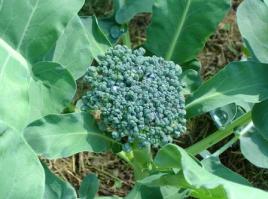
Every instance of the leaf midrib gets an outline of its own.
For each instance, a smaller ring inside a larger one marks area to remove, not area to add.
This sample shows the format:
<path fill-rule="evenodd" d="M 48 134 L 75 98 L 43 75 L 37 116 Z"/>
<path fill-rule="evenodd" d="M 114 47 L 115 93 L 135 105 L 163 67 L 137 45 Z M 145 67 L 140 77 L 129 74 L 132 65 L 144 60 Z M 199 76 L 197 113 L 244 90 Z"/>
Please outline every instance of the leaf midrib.
<path fill-rule="evenodd" d="M 37 0 L 28 19 L 26 23 L 21 36 L 17 46 L 15 49 L 17 51 L 19 51 L 21 47 L 21 45 L 22 45 L 25 38 L 25 36 L 27 32 L 33 17 L 37 9 L 38 5 L 40 1 L 41 0 Z M 8 62 L 9 62 L 9 61 L 11 57 L 10 52 L 9 54 L 5 60 L 1 70 L 0 71 L 0 79 L 2 79 L 2 76 L 4 72 Z M 1 1 L 0 3 L 2 3 Z"/>
<path fill-rule="evenodd" d="M 37 9 L 38 5 L 40 1 L 41 0 L 37 0 L 28 19 L 23 31 L 22 35 L 20 39 L 17 47 L 16 50 L 20 50 L 21 45 L 22 45 L 25 38 L 25 36 L 31 23 L 33 17 Z"/>
<path fill-rule="evenodd" d="M 188 109 L 199 103 L 201 101 L 202 103 L 202 101 L 210 99 L 218 96 L 225 95 L 226 95 L 234 91 L 237 91 L 237 89 L 228 89 L 230 90 L 226 90 L 226 92 L 216 92 L 212 94 L 207 96 L 207 98 L 205 95 L 200 97 L 186 105 L 186 109 Z M 263 83 L 252 84 L 244 87 L 240 89 L 239 90 L 239 91 L 250 88 L 254 88 L 259 85 L 264 85 L 266 86 L 265 82 Z M 239 94 L 241 94 L 240 92 Z M 245 93 L 244 95 L 246 95 Z"/>
<path fill-rule="evenodd" d="M 179 22 L 176 30 L 175 35 L 170 46 L 170 47 L 167 52 L 165 58 L 166 60 L 170 60 L 172 58 L 173 54 L 174 51 L 178 40 L 180 36 L 184 25 L 186 21 L 186 17 L 188 12 L 190 8 L 191 2 L 193 1 L 189 0 L 185 0 L 187 1 L 185 9 L 183 12 L 183 13 L 180 23 Z"/>
<path fill-rule="evenodd" d="M 85 132 L 77 131 L 72 131 L 71 133 L 55 134 L 50 134 L 42 135 L 39 137 L 56 137 L 69 136 L 86 135 L 99 137 L 104 139 L 110 142 L 117 143 L 115 140 L 111 139 L 108 137 L 98 133 Z M 35 137 L 31 136 L 30 140 L 36 140 L 40 139 L 38 138 L 39 136 L 37 137 Z"/>

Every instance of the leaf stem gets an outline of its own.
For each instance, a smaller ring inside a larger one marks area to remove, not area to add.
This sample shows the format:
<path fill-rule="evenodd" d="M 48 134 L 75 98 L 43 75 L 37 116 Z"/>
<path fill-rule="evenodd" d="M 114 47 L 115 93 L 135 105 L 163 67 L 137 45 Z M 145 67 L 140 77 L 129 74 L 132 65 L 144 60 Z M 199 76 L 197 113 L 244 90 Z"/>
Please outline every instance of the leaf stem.
<path fill-rule="evenodd" d="M 251 112 L 249 112 L 245 114 L 232 122 L 232 123 L 225 127 L 220 129 L 206 138 L 187 148 L 186 151 L 190 154 L 195 156 L 196 155 L 210 147 L 219 142 L 233 133 L 233 129 L 239 126 L 244 125 L 250 122 L 251 120 Z"/>
<path fill-rule="evenodd" d="M 127 162 L 129 165 L 134 166 L 132 162 L 133 157 L 134 159 L 133 152 L 132 150 L 130 153 L 129 153 L 122 151 L 118 153 L 117 152 L 118 157 L 119 157 L 123 160 Z"/>
<path fill-rule="evenodd" d="M 218 156 L 222 154 L 224 152 L 239 140 L 241 136 L 245 134 L 254 126 L 252 120 L 248 125 L 243 128 L 240 132 L 234 134 L 236 135 L 228 142 L 214 153 L 213 152 L 213 156 Z"/>
<path fill-rule="evenodd" d="M 125 33 L 124 34 L 122 37 L 122 38 L 124 45 L 125 45 L 130 48 L 132 47 L 132 45 L 129 31 L 128 31 Z"/>

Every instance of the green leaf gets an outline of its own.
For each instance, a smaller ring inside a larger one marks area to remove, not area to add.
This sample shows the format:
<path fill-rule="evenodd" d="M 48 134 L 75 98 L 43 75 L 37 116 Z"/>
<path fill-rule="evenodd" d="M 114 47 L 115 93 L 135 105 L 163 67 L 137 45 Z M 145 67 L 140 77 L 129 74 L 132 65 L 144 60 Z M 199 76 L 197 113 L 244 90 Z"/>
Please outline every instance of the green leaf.
<path fill-rule="evenodd" d="M 215 175 L 223 178 L 230 181 L 245 185 L 250 186 L 252 186 L 247 179 L 236 173 L 223 165 L 220 160 L 219 157 L 211 156 L 210 157 L 203 160 L 201 162 L 205 169 L 209 171 L 211 173 Z"/>
<path fill-rule="evenodd" d="M 187 114 L 188 118 L 207 112 L 231 103 L 235 103 L 248 102 L 255 103 L 259 102 L 268 98 L 268 83 L 267 79 L 268 69 L 268 65 L 249 61 L 244 62 L 234 62 L 228 65 L 222 70 L 209 80 L 201 85 L 192 95 L 186 99 L 186 104 Z"/>
<path fill-rule="evenodd" d="M 113 145 L 118 145 L 118 143 L 101 132 L 97 127 L 92 117 L 90 117 L 89 113 L 70 113 L 72 114 L 56 115 L 49 115 L 39 120 L 33 122 L 24 130 L 24 134 L 25 138 L 38 155 L 41 155 L 49 159 L 53 159 L 67 157 L 79 152 L 85 151 L 94 152 L 103 152 L 110 151 Z"/>
<path fill-rule="evenodd" d="M 38 0 L 27 0 L 18 2 L 13 0 L 1 0 L 0 21 L 0 35 L 5 41 L 1 40 L 1 46 L 0 59 L 2 63 L 0 67 L 1 95 L 0 100 L 1 104 L 0 109 L 0 119 L 5 121 L 11 126 L 17 129 L 22 129 L 28 121 L 52 113 L 59 113 L 70 101 L 74 94 L 76 85 L 74 81 L 67 70 L 61 70 L 59 65 L 54 63 L 46 63 L 44 62 L 31 65 L 26 63 L 35 63 L 40 60 L 49 49 L 53 46 L 71 18 L 76 14 L 83 4 L 83 0 L 70 0 L 67 5 L 65 1 L 61 0 L 57 1 L 49 0 L 45 2 Z M 16 110 L 16 118 L 10 109 L 12 103 L 12 110 Z M 18 51 L 27 59 L 22 58 Z M 29 117 L 30 113 L 34 114 Z"/>
<path fill-rule="evenodd" d="M 0 121 L 0 158 L 1 162 L 0 167 L 0 198 L 7 199 L 18 199 L 16 198 L 25 199 L 42 199 L 44 192 L 45 178 L 43 168 L 35 154 L 22 138 L 22 137 L 17 135 L 19 134 Z"/>
<path fill-rule="evenodd" d="M 23 55 L 26 59 L 32 63 L 39 61 L 43 56 L 55 43 L 58 38 L 63 32 L 67 24 L 70 20 L 80 9 L 83 6 L 84 0 L 69 0 L 67 4 L 65 0 L 48 0 L 44 1 L 40 0 L 25 0 L 21 1 L 13 0 L 1 0 L 0 3 L 1 10 L 0 11 L 0 36 L 15 49 Z"/>
<path fill-rule="evenodd" d="M 59 178 L 49 170 L 49 169 L 44 163 L 43 166 L 45 173 L 45 191 L 43 199 L 76 199 L 77 197 L 75 190 L 69 183 L 64 181 Z"/>
<path fill-rule="evenodd" d="M 257 167 L 266 168 L 268 169 L 268 141 L 263 138 L 257 130 L 258 129 L 253 129 L 252 131 L 240 137 L 240 145 L 241 151 L 245 158 L 248 160 Z"/>
<path fill-rule="evenodd" d="M 162 195 L 159 188 L 157 187 L 149 187 L 142 185 L 138 184 L 134 186 L 134 187 L 131 191 L 125 198 L 126 199 L 145 199 L 150 198 L 159 199 L 163 199 Z"/>
<path fill-rule="evenodd" d="M 255 126 L 258 130 L 258 131 L 263 137 L 264 138 L 268 141 L 268 100 L 266 100 L 260 103 L 256 104 L 255 105 L 252 110 L 252 119 Z"/>
<path fill-rule="evenodd" d="M 79 191 L 79 195 L 81 199 L 94 199 L 96 194 L 97 194 L 99 187 L 99 182 L 97 176 L 94 174 L 88 174 L 83 180 L 80 187 Z"/>
<path fill-rule="evenodd" d="M 189 95 L 192 93 L 201 85 L 202 81 L 200 73 L 201 66 L 202 68 L 201 62 L 196 59 L 195 59 L 183 64 L 182 68 L 183 70 L 182 77 L 182 81 L 185 85 L 184 90 L 183 88 L 184 95 Z"/>
<path fill-rule="evenodd" d="M 258 0 L 246 0 L 241 3 L 238 9 L 237 14 L 237 20 L 239 28 L 243 38 L 248 46 L 252 54 L 255 58 L 261 62 L 268 63 L 268 33 L 267 35 L 268 29 L 268 1 Z M 254 28 L 249 28 L 253 25 L 254 23 Z"/>
<path fill-rule="evenodd" d="M 120 24 L 123 24 L 129 22 L 136 14 L 144 12 L 151 13 L 152 11 L 152 7 L 154 3 L 154 0 L 114 0 L 117 5 L 119 5 L 117 8 L 115 16 L 116 21 Z"/>
<path fill-rule="evenodd" d="M 177 63 L 182 64 L 195 58 L 204 46 L 206 41 L 211 34 L 215 31 L 218 24 L 223 18 L 230 7 L 230 0 L 209 0 L 211 1 L 197 0 L 157 0 L 154 5 L 152 22 L 148 29 L 147 36 L 147 43 L 145 44 L 146 48 L 158 56 L 164 57 L 167 60 L 171 60 Z"/>
<path fill-rule="evenodd" d="M 156 177 L 160 177 L 159 179 L 155 178 L 158 182 L 166 185 L 171 185 L 179 187 L 187 188 L 192 190 L 192 196 L 197 198 L 208 199 L 239 199 L 245 198 L 249 199 L 262 198 L 268 198 L 268 193 L 259 189 L 254 188 L 236 183 L 222 178 L 215 175 L 209 172 L 204 168 L 200 165 L 198 161 L 193 159 L 181 148 L 177 146 L 172 144 L 168 144 L 161 149 L 156 156 L 155 161 L 156 165 L 160 171 L 167 170 L 166 174 L 156 175 Z"/>
<path fill-rule="evenodd" d="M 131 191 L 125 198 L 126 199 L 146 199 L 150 198 L 159 199 L 183 199 L 187 197 L 185 196 L 188 196 L 186 192 L 179 192 L 181 191 L 177 188 L 172 187 L 170 186 L 152 187 L 147 186 L 142 184 L 137 183 Z"/>
<path fill-rule="evenodd" d="M 30 84 L 31 76 L 30 68 L 28 65 L 26 60 L 18 53 L 13 49 L 4 41 L 0 37 L 0 89 L 1 93 L 0 98 L 0 120 L 4 121 L 10 126 L 19 129 L 23 127 L 28 119 L 29 115 L 28 114 L 30 109 L 28 93 L 28 89 Z M 16 115 L 14 118 L 14 114 Z"/>
<path fill-rule="evenodd" d="M 113 45 L 117 43 L 121 36 L 127 31 L 125 27 L 124 26 L 119 24 L 115 21 L 114 16 L 113 17 L 107 18 L 99 18 L 98 20 L 100 28 L 102 31 Z"/>
<path fill-rule="evenodd" d="M 141 179 L 149 175 L 149 169 L 148 169 L 153 161 L 152 156 L 151 150 L 150 147 L 146 147 L 141 149 L 137 148 L 134 148 L 133 151 L 134 158 L 131 161 L 133 166 L 135 178 L 137 179 Z"/>
<path fill-rule="evenodd" d="M 29 122 L 31 122 L 46 115 L 51 114 L 58 113 L 62 112 L 65 107 L 67 107 L 74 96 L 76 89 L 76 84 L 73 78 L 67 69 L 63 68 L 60 64 L 51 62 L 39 62 L 33 66 L 33 82 L 32 80 L 29 89 L 31 109 Z"/>
<path fill-rule="evenodd" d="M 200 73 L 192 69 L 188 69 L 188 70 L 183 71 L 182 75 L 181 79 L 182 77 L 182 82 L 186 83 L 185 84 L 185 88 L 183 89 L 184 95 L 189 95 L 198 88 L 201 84 L 201 79 L 199 74 Z"/>
<path fill-rule="evenodd" d="M 99 26 L 98 22 L 96 17 L 92 16 L 94 17 L 86 17 L 80 18 L 84 27 L 85 34 L 86 32 L 87 34 L 88 40 L 91 47 L 91 53 L 94 58 L 98 61 L 98 56 L 100 55 L 104 55 L 107 50 L 107 49 L 111 47 L 111 44 L 105 34 L 104 34 Z"/>
<path fill-rule="evenodd" d="M 1 83 L 0 87 L 1 91 L 0 102 L 0 119 L 17 129 L 21 129 L 26 126 L 26 123 L 51 113 L 59 113 L 69 104 L 74 95 L 76 88 L 76 84 L 72 77 L 66 69 L 62 68 L 59 64 L 50 62 L 40 62 L 31 67 L 20 54 L 15 51 L 6 43 L 2 40 L 0 40 L 0 65 L 0 77 Z M 11 109 L 12 105 L 12 110 L 16 110 L 16 117 L 14 117 L 14 113 Z"/>
<path fill-rule="evenodd" d="M 64 32 L 59 39 L 56 44 L 53 57 L 53 61 L 57 62 L 61 64 L 71 72 L 75 79 L 77 79 L 83 75 L 86 71 L 86 68 L 92 63 L 93 59 L 97 59 L 97 55 L 103 55 L 110 46 L 110 44 L 108 40 L 100 29 L 96 17 L 87 17 L 82 19 L 78 16 L 75 16 L 69 23 Z"/>

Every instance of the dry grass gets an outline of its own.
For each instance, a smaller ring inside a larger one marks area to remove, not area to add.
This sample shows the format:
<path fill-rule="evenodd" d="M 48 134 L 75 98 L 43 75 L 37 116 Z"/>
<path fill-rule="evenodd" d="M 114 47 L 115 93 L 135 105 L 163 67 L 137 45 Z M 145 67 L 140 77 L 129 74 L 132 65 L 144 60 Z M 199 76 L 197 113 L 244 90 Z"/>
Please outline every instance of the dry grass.
<path fill-rule="evenodd" d="M 131 168 L 126 163 L 119 159 L 114 154 L 110 153 L 98 153 L 100 154 L 93 153 L 83 152 L 85 153 L 80 153 L 68 158 L 64 158 L 50 161 L 46 160 L 43 160 L 54 173 L 59 176 L 63 179 L 70 182 L 77 190 L 79 187 L 81 182 L 85 176 L 91 173 L 95 173 L 98 177 L 101 183 L 99 193 L 101 195 L 112 195 L 125 196 L 130 190 L 133 186 L 133 173 Z"/>

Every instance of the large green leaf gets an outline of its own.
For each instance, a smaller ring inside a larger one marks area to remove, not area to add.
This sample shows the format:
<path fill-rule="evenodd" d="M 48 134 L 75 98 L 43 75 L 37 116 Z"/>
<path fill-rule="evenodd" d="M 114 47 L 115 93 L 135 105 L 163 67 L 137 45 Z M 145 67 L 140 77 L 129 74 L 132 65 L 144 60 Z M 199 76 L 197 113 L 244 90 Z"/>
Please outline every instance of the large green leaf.
<path fill-rule="evenodd" d="M 232 181 L 237 183 L 242 184 L 249 186 L 252 186 L 247 179 L 237 173 L 226 167 L 222 164 L 219 158 L 220 157 L 211 156 L 210 157 L 202 160 L 201 162 L 205 169 L 217 176 L 224 178 L 224 179 Z"/>
<path fill-rule="evenodd" d="M 99 187 L 99 182 L 97 176 L 94 174 L 88 174 L 83 180 L 81 184 L 79 189 L 79 193 L 80 199 L 94 199 L 98 191 Z"/>
<path fill-rule="evenodd" d="M 265 140 L 260 134 L 257 130 L 258 129 L 253 129 L 252 131 L 240 137 L 240 145 L 241 151 L 245 158 L 255 165 L 262 168 L 268 168 L 268 140 Z"/>
<path fill-rule="evenodd" d="M 244 198 L 248 199 L 263 198 L 268 198 L 268 193 L 259 189 L 254 188 L 236 183 L 219 177 L 209 172 L 198 163 L 197 160 L 192 159 L 183 149 L 175 145 L 170 144 L 165 146 L 160 150 L 155 159 L 155 164 L 161 172 L 166 170 L 166 174 L 158 175 L 159 179 L 155 178 L 155 182 L 166 185 L 170 184 L 179 188 L 184 187 L 192 190 L 192 196 L 197 198 L 208 199 L 240 199 Z M 147 182 L 148 185 L 148 179 Z"/>
<path fill-rule="evenodd" d="M 202 0 L 156 0 L 154 5 L 152 22 L 148 29 L 146 46 L 151 52 L 168 60 L 172 60 L 180 64 L 194 59 L 204 46 L 206 41 L 210 35 L 215 31 L 218 24 L 224 17 L 230 6 L 230 0 L 208 0 L 210 1 Z"/>
<path fill-rule="evenodd" d="M 0 79 L 1 83 L 0 88 L 1 92 L 0 101 L 0 119 L 17 129 L 22 129 L 28 122 L 36 119 L 48 114 L 61 112 L 70 102 L 76 90 L 76 84 L 69 72 L 58 64 L 50 62 L 40 62 L 34 65 L 34 67 L 28 64 L 24 58 L 4 41 L 0 39 Z M 15 110 L 16 112 L 12 111 L 10 110 Z M 16 117 L 13 117 L 15 113 Z"/>
<path fill-rule="evenodd" d="M 76 153 L 84 151 L 97 152 L 101 152 L 110 151 L 113 145 L 117 145 L 117 142 L 107 136 L 98 130 L 94 121 L 92 117 L 87 113 L 70 113 L 72 114 L 58 115 L 49 115 L 30 124 L 24 131 L 24 135 L 27 141 L 35 151 L 38 154 L 50 159 L 54 159 L 58 158 L 67 157 Z"/>
<path fill-rule="evenodd" d="M 62 68 L 59 64 L 43 62 L 37 63 L 54 44 L 66 26 L 69 21 L 76 13 L 83 4 L 83 0 L 70 0 L 67 5 L 64 0 L 55 1 L 51 0 L 46 1 L 36 0 L 15 1 L 13 0 L 2 0 L 0 3 L 0 37 L 6 41 L 3 43 L 1 39 L 1 45 L 5 43 L 5 47 L 0 56 L 3 63 L 0 68 L 1 72 L 0 74 L 2 98 L 0 96 L 1 108 L 0 106 L 1 118 L 17 129 L 24 127 L 27 122 L 50 113 L 59 113 L 70 101 L 74 94 L 76 85 L 68 71 Z M 16 110 L 16 118 L 10 109 L 10 105 L 12 105 L 12 110 Z M 15 49 L 7 48 L 7 43 Z M 25 61 L 19 54 L 20 52 L 26 59 Z"/>
<path fill-rule="evenodd" d="M 0 177 L 0 198 L 7 199 L 42 199 L 44 194 L 45 180 L 44 172 L 42 166 L 32 150 L 18 134 L 17 132 L 16 132 L 0 121 Z"/>
<path fill-rule="evenodd" d="M 255 103 L 259 102 L 268 98 L 268 83 L 267 79 L 268 69 L 268 64 L 257 63 L 255 62 L 245 61 L 247 62 L 234 62 L 228 65 L 222 70 L 213 77 L 198 88 L 191 96 L 187 98 L 186 103 L 187 114 L 189 118 L 190 117 L 204 113 L 215 109 L 231 103 L 235 103 L 239 104 L 242 102 L 248 102 Z"/>
<path fill-rule="evenodd" d="M 53 57 L 53 61 L 55 61 L 61 64 L 69 70 L 73 76 L 77 79 L 85 73 L 86 69 L 91 63 L 93 59 L 97 59 L 98 55 L 103 55 L 107 49 L 111 46 L 108 40 L 100 29 L 96 17 L 90 17 L 80 18 L 79 16 L 75 16 L 69 23 L 63 34 L 57 42 Z"/>
<path fill-rule="evenodd" d="M 30 68 L 24 58 L 7 44 L 7 43 L 0 38 L 0 92 L 1 90 L 0 99 L 0 120 L 4 121 L 11 126 L 16 128 L 20 128 L 24 126 L 28 118 L 28 114 L 30 109 L 28 93 L 28 89 L 30 84 L 31 76 Z"/>
<path fill-rule="evenodd" d="M 67 182 L 64 181 L 59 178 L 49 170 L 45 164 L 43 164 L 44 169 L 45 173 L 45 191 L 43 199 L 76 199 L 77 197 L 77 195 L 74 188 Z"/>
<path fill-rule="evenodd" d="M 77 13 L 84 3 L 84 0 L 69 0 L 67 4 L 65 0 L 25 0 L 21 1 L 15 0 L 0 0 L 0 36 L 15 49 L 19 51 L 27 60 L 33 63 L 39 61 L 42 56 L 53 46 L 58 38 L 62 33 L 67 24 L 73 16 Z"/>
<path fill-rule="evenodd" d="M 65 107 L 68 106 L 74 95 L 76 90 L 76 84 L 73 78 L 67 69 L 63 68 L 60 64 L 51 62 L 40 62 L 35 64 L 33 68 L 33 80 L 30 85 L 29 91 L 30 97 L 31 110 L 30 115 L 30 122 L 37 119 L 49 114 L 59 113 L 62 112 Z"/>
<path fill-rule="evenodd" d="M 255 105 L 252 110 L 252 119 L 255 126 L 258 130 L 258 131 L 268 142 L 268 100 L 266 100 L 260 103 L 256 104 Z"/>
<path fill-rule="evenodd" d="M 243 38 L 245 40 L 246 44 L 254 57 L 261 62 L 268 63 L 268 33 L 267 35 L 268 29 L 268 1 L 258 0 L 244 0 L 241 4 L 238 9 L 237 16 L 237 22 Z M 254 28 L 248 28 L 253 25 L 254 23 Z"/>
<path fill-rule="evenodd" d="M 117 6 L 116 6 L 117 8 L 115 16 L 116 21 L 120 24 L 123 24 L 129 22 L 136 14 L 144 12 L 150 13 L 152 12 L 152 8 L 154 1 L 155 0 L 114 0 Z"/>

